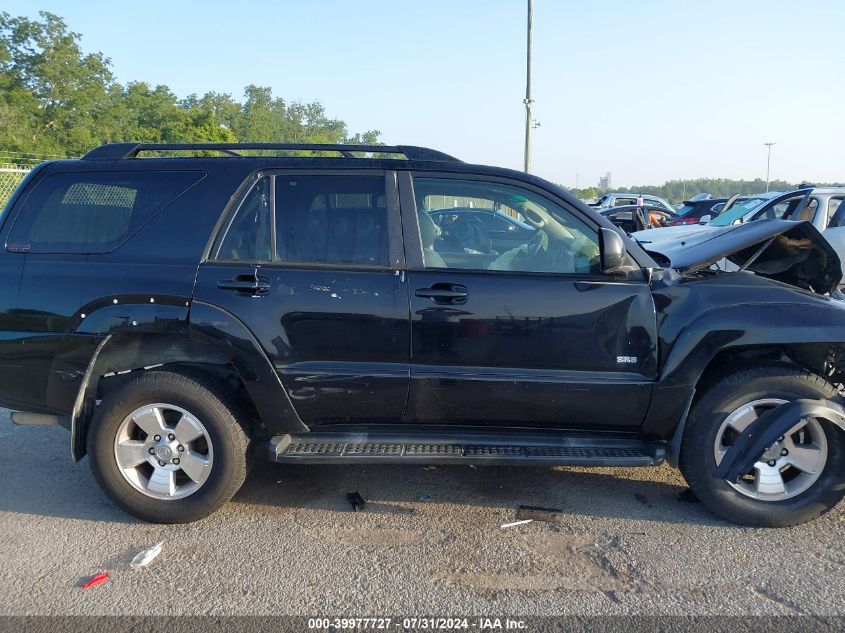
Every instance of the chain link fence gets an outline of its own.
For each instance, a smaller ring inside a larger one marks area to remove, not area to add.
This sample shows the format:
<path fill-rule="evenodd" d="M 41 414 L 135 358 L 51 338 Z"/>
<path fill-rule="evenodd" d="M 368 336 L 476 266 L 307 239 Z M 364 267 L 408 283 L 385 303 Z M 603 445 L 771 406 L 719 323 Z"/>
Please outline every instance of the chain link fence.
<path fill-rule="evenodd" d="M 58 155 L 9 151 L 0 148 L 0 212 L 4 208 L 16 188 L 33 167 L 43 161 L 65 158 L 64 156 Z"/>
<path fill-rule="evenodd" d="M 28 172 L 30 171 L 31 167 L 26 166 L 4 165 L 0 165 L 0 209 L 4 208 L 12 194 Z"/>

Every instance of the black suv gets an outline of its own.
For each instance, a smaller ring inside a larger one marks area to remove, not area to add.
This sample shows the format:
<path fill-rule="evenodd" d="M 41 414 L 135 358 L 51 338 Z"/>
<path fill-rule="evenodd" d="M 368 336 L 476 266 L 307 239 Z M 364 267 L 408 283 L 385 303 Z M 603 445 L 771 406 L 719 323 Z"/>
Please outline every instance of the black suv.
<path fill-rule="evenodd" d="M 845 304 L 831 296 L 841 276 L 840 260 L 810 224 L 776 220 L 738 225 L 683 242 L 676 252 L 649 253 L 600 215 L 555 185 L 524 173 L 464 163 L 438 151 L 415 147 L 250 144 L 186 145 L 111 144 L 94 149 L 81 159 L 44 163 L 31 172 L 8 203 L 0 223 L 0 402 L 19 424 L 57 423 L 69 429 L 73 459 L 88 455 L 97 480 L 111 499 L 130 514 L 155 522 L 186 522 L 206 516 L 231 498 L 242 484 L 253 452 L 280 463 L 416 463 L 639 466 L 679 465 L 692 489 L 712 510 L 733 521 L 779 527 L 812 519 L 836 505 L 845 490 L 845 418 L 838 407 L 845 341 Z M 457 238 L 443 235 L 444 224 L 470 217 L 466 209 L 481 210 L 517 228 L 497 237 L 479 220 Z M 740 272 L 716 272 L 711 265 L 725 257 L 738 264 Z"/>

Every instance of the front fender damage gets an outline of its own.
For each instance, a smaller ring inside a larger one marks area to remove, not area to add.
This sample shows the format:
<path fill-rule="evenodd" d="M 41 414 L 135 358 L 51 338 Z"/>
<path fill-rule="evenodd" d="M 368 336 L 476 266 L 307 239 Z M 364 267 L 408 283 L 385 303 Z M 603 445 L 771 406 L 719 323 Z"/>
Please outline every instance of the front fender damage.
<path fill-rule="evenodd" d="M 718 478 L 733 482 L 750 471 L 765 452 L 780 436 L 785 435 L 805 418 L 818 418 L 827 420 L 845 430 L 845 410 L 842 406 L 824 399 L 814 400 L 802 399 L 783 404 L 762 414 L 738 436 L 717 467 L 714 473 Z"/>

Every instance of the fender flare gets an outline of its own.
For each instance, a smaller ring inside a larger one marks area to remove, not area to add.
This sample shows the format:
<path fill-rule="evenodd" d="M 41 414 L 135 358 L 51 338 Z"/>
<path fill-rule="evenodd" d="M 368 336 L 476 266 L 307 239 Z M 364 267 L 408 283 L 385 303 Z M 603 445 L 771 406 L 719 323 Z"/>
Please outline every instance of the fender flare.
<path fill-rule="evenodd" d="M 810 311 L 807 304 L 793 303 L 751 304 L 725 306 L 705 312 L 685 327 L 678 335 L 661 364 L 663 368 L 655 389 L 651 407 L 643 425 L 643 432 L 648 436 L 665 439 L 670 438 L 678 428 L 696 385 L 710 363 L 720 352 L 734 348 L 779 345 L 823 343 L 845 343 L 845 313 L 840 307 L 825 304 L 820 298 Z"/>
<path fill-rule="evenodd" d="M 109 358 L 114 359 L 112 352 L 123 334 L 154 334 L 176 336 L 200 349 L 215 351 L 211 362 L 231 365 L 243 384 L 269 434 L 296 433 L 308 432 L 309 428 L 299 418 L 272 364 L 256 339 L 244 324 L 228 312 L 216 306 L 193 300 L 185 310 L 185 320 L 178 322 L 188 327 L 166 332 L 146 330 L 141 322 L 131 327 L 112 327 L 98 331 L 90 326 L 82 333 L 102 336 L 88 362 L 77 390 L 70 419 L 71 455 L 75 462 L 85 455 L 86 432 L 88 423 L 93 414 L 96 388 L 104 363 L 110 366 Z M 165 364 L 177 362 L 197 362 L 187 351 L 183 356 L 167 358 Z M 112 323 L 111 310 L 105 309 L 101 323 Z M 140 365 L 136 367 L 123 367 L 124 370 L 141 369 Z"/>
<path fill-rule="evenodd" d="M 258 341 L 246 325 L 229 312 L 215 305 L 199 301 L 191 301 L 189 322 L 189 338 L 214 344 L 230 358 L 232 364 L 245 386 L 265 427 L 273 434 L 309 432 L 309 428 L 304 424 L 294 408 L 277 372 Z"/>

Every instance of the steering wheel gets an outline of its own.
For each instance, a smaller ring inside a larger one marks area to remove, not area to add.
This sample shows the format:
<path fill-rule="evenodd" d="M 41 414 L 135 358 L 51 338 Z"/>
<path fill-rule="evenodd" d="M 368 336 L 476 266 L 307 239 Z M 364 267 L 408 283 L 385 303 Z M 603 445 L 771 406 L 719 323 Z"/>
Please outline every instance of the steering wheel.
<path fill-rule="evenodd" d="M 565 242 L 551 240 L 546 231 L 538 230 L 527 245 L 523 263 L 527 269 L 539 272 L 545 271 L 550 272 L 574 272 L 574 263 L 575 255 Z"/>
<path fill-rule="evenodd" d="M 520 209 L 520 211 L 527 222 L 536 229 L 542 229 L 546 225 L 546 221 L 541 214 L 536 211 L 525 206 Z"/>

